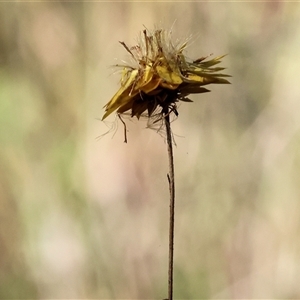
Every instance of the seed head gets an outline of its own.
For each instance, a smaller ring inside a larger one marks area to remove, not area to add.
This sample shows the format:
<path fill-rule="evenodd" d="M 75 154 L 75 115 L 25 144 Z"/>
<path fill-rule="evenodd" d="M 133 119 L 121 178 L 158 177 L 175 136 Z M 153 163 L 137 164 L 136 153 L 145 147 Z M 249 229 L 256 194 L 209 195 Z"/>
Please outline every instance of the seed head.
<path fill-rule="evenodd" d="M 225 55 L 209 60 L 205 56 L 190 62 L 184 55 L 183 52 L 187 45 L 187 42 L 181 44 L 176 46 L 171 42 L 170 35 L 164 29 L 156 30 L 152 33 L 145 29 L 141 35 L 141 41 L 136 45 L 130 48 L 123 42 L 120 42 L 130 54 L 136 63 L 136 67 L 128 66 L 122 66 L 121 86 L 117 92 L 109 102 L 104 106 L 105 110 L 102 120 L 116 110 L 119 115 L 130 111 L 131 117 L 135 116 L 139 119 L 141 115 L 151 118 L 154 114 L 162 116 L 167 113 L 173 112 L 177 115 L 176 103 L 179 101 L 192 102 L 187 95 L 209 92 L 209 90 L 202 86 L 214 83 L 230 83 L 223 77 L 231 77 L 229 75 L 218 73 L 226 68 L 213 67 L 220 62 Z"/>

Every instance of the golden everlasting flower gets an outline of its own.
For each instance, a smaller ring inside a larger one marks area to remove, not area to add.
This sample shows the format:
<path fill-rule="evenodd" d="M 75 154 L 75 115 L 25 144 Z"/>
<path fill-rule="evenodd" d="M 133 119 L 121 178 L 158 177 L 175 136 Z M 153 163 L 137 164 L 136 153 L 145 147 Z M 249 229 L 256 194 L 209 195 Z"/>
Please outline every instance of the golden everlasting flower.
<path fill-rule="evenodd" d="M 138 45 L 128 48 L 124 42 L 120 42 L 131 55 L 134 60 L 137 64 L 137 67 L 123 66 L 121 82 L 121 87 L 109 102 L 105 106 L 105 112 L 102 119 L 103 120 L 116 110 L 119 115 L 129 111 L 132 117 L 136 116 L 138 119 L 142 114 L 148 117 L 159 114 L 161 116 L 173 112 L 178 116 L 176 102 L 180 101 L 193 102 L 186 96 L 193 94 L 209 92 L 210 91 L 202 86 L 214 83 L 229 84 L 229 82 L 223 77 L 230 77 L 229 75 L 218 73 L 226 68 L 213 67 L 220 62 L 224 55 L 207 61 L 207 57 L 203 57 L 190 62 L 183 54 L 183 50 L 187 47 L 187 42 L 175 47 L 170 40 L 170 35 L 164 30 L 155 30 L 152 35 L 145 29 L 141 36 L 141 41 Z"/>

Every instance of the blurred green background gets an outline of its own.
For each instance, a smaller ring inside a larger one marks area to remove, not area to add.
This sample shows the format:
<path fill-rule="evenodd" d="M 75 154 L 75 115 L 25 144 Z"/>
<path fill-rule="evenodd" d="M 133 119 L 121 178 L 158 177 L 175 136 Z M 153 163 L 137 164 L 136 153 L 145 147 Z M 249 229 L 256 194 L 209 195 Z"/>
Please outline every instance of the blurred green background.
<path fill-rule="evenodd" d="M 231 85 L 209 86 L 211 93 L 193 96 L 194 103 L 183 103 L 179 108 L 179 117 L 172 125 L 175 137 L 176 213 L 174 296 L 181 299 L 273 299 L 300 298 L 300 62 L 300 3 L 278 2 L 55 2 L 0 3 L 0 294 L 0 299 L 59 299 L 91 298 L 108 299 L 164 299 L 167 295 L 168 235 L 168 164 L 165 140 L 156 131 L 146 129 L 146 120 L 128 122 L 128 144 L 123 144 L 123 127 L 111 116 L 106 123 L 100 121 L 104 107 L 119 87 L 119 76 L 112 66 L 129 56 L 118 41 L 134 46 L 138 34 L 145 26 L 150 29 L 155 27 L 173 28 L 174 40 L 193 36 L 186 53 L 192 60 L 212 53 L 216 56 L 228 53 L 221 63 L 232 76 Z M 110 127 L 113 131 L 99 139 Z"/>

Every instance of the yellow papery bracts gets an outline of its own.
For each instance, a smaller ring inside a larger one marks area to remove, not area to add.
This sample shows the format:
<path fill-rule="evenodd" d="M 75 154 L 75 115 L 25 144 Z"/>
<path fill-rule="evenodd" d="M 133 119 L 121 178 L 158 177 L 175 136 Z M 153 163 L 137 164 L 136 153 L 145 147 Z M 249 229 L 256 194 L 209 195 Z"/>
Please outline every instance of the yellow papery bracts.
<path fill-rule="evenodd" d="M 121 87 L 109 102 L 105 106 L 105 112 L 102 121 L 114 111 L 121 114 L 129 111 L 132 117 L 135 116 L 138 118 L 146 112 L 146 116 L 150 118 L 159 107 L 162 113 L 167 111 L 171 108 L 176 110 L 176 102 L 181 101 L 192 102 L 187 96 L 191 94 L 210 92 L 202 86 L 214 83 L 228 84 L 230 82 L 224 78 L 231 76 L 217 72 L 224 71 L 224 68 L 214 66 L 220 63 L 224 56 L 220 56 L 210 60 L 205 61 L 207 57 L 200 58 L 189 63 L 182 53 L 185 48 L 187 42 L 176 48 L 170 41 L 166 31 L 160 30 L 156 30 L 151 36 L 144 30 L 143 35 L 139 44 L 129 49 L 123 41 L 121 43 L 131 55 L 134 60 L 137 64 L 136 68 L 128 66 L 124 66 L 122 72 Z"/>

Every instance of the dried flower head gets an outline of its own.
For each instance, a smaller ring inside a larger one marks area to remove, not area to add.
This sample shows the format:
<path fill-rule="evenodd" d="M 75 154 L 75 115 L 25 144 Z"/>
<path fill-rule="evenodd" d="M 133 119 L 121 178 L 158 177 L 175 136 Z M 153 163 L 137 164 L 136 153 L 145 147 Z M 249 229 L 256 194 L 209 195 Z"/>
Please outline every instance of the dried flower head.
<path fill-rule="evenodd" d="M 115 110 L 119 115 L 129 111 L 132 117 L 136 116 L 139 119 L 142 114 L 150 118 L 154 115 L 158 115 L 162 116 L 167 113 L 173 112 L 178 116 L 176 102 L 180 101 L 193 102 L 186 96 L 193 94 L 209 92 L 210 91 L 202 86 L 214 83 L 230 83 L 223 77 L 230 77 L 229 75 L 218 73 L 225 68 L 215 67 L 225 55 L 206 61 L 207 57 L 202 57 L 191 62 L 182 54 L 187 45 L 187 42 L 177 46 L 172 44 L 169 33 L 164 30 L 156 30 L 150 34 L 148 30 L 144 30 L 141 35 L 141 40 L 139 44 L 130 48 L 123 42 L 120 42 L 130 54 L 136 63 L 136 67 L 128 66 L 123 66 L 121 82 L 121 87 L 109 102 L 105 106 L 105 112 L 102 121 Z"/>

